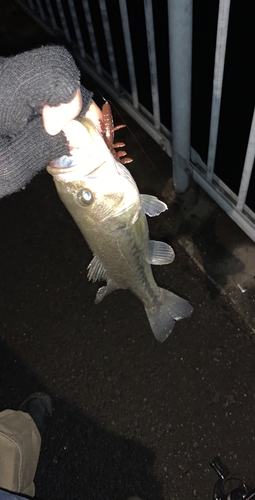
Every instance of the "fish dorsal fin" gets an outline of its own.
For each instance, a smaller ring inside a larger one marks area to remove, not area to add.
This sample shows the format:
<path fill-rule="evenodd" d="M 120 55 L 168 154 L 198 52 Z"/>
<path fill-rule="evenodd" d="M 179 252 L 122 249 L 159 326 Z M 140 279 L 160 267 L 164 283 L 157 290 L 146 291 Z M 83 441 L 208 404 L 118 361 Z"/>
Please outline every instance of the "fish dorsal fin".
<path fill-rule="evenodd" d="M 167 205 L 156 197 L 151 195 L 141 194 L 140 196 L 144 210 L 147 215 L 151 217 L 156 216 L 168 209 Z"/>
<path fill-rule="evenodd" d="M 173 250 L 171 246 L 164 242 L 152 240 L 151 239 L 149 243 L 150 247 L 150 264 L 156 265 L 160 265 L 169 264 L 174 260 L 175 256 L 174 250 Z"/>
<path fill-rule="evenodd" d="M 108 280 L 107 273 L 100 261 L 95 256 L 90 263 L 87 269 L 88 269 L 88 280 L 95 282 L 99 280 L 103 280 L 106 281 Z"/>

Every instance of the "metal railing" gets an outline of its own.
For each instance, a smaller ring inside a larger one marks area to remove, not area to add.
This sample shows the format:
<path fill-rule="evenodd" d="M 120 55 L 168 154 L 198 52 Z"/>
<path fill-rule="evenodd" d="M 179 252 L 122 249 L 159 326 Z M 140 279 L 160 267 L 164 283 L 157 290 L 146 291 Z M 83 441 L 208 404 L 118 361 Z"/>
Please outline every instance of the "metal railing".
<path fill-rule="evenodd" d="M 82 68 L 149 133 L 173 159 L 173 173 L 175 189 L 179 192 L 183 192 L 187 189 L 190 175 L 228 214 L 247 234 L 255 242 L 255 213 L 245 204 L 252 173 L 255 155 L 255 111 L 253 117 L 238 195 L 214 173 L 220 113 L 226 48 L 231 0 L 219 0 L 217 35 L 216 40 L 214 73 L 212 85 L 212 99 L 208 154 L 207 162 L 203 161 L 198 153 L 190 145 L 191 111 L 192 36 L 192 0 L 165 0 L 166 16 L 169 37 L 167 50 L 169 59 L 170 76 L 166 75 L 170 82 L 168 91 L 171 96 L 172 109 L 167 110 L 172 117 L 172 132 L 161 120 L 162 98 L 158 78 L 161 61 L 157 52 L 154 24 L 153 0 L 134 1 L 117 0 L 15 0 L 48 31 L 61 34 L 72 47 Z M 149 105 L 143 103 L 139 91 L 138 66 L 135 57 L 140 41 L 135 40 L 132 29 L 132 4 L 143 8 L 144 35 L 140 33 L 140 40 L 146 43 L 149 80 L 145 83 L 149 88 L 151 100 Z M 123 63 L 127 69 L 128 85 L 121 85 L 121 65 L 116 57 L 117 49 L 116 43 L 113 39 L 113 12 L 117 19 L 125 52 L 122 56 Z M 100 20 L 104 42 L 105 57 L 102 54 L 102 43 L 99 39 L 97 25 Z M 107 65 L 103 58 L 108 59 Z M 95 15 L 95 5 L 98 9 Z"/>

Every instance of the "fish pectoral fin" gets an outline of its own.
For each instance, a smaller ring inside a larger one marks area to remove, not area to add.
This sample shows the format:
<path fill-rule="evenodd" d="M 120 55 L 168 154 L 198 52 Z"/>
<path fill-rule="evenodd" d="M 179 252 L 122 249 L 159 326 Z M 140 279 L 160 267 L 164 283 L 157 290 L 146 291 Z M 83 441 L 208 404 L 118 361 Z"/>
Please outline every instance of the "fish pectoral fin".
<path fill-rule="evenodd" d="M 100 261 L 99 261 L 97 257 L 94 256 L 87 269 L 88 269 L 88 280 L 93 280 L 91 281 L 96 282 L 98 280 L 102 280 L 106 281 L 108 280 L 107 273 Z"/>
<path fill-rule="evenodd" d="M 149 255 L 149 263 L 155 265 L 162 265 L 172 263 L 175 257 L 175 254 L 173 249 L 171 246 L 164 242 L 152 240 L 150 240 L 149 245 L 150 254 Z"/>
<path fill-rule="evenodd" d="M 167 205 L 156 197 L 151 195 L 141 194 L 140 197 L 144 210 L 147 215 L 151 217 L 156 216 L 168 209 Z"/>
<path fill-rule="evenodd" d="M 109 280 L 106 286 L 104 286 L 98 289 L 96 296 L 95 303 L 96 304 L 100 303 L 103 299 L 106 296 L 117 289 L 119 289 L 118 288 L 113 282 Z"/>

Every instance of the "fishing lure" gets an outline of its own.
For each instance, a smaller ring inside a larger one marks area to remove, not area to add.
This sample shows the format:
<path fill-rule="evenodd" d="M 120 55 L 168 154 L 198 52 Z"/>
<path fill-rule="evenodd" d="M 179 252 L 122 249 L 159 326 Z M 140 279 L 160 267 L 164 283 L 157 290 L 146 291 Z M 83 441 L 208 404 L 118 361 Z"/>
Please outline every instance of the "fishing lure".
<path fill-rule="evenodd" d="M 129 163 L 133 161 L 133 159 L 126 157 L 127 153 L 123 150 L 116 152 L 114 148 L 120 148 L 126 145 L 122 142 L 114 143 L 114 132 L 122 128 L 126 127 L 126 125 L 122 124 L 115 126 L 114 125 L 112 113 L 110 104 L 106 101 L 102 108 L 103 123 L 102 124 L 103 133 L 103 137 L 107 146 L 113 155 L 115 159 L 124 165 Z"/>

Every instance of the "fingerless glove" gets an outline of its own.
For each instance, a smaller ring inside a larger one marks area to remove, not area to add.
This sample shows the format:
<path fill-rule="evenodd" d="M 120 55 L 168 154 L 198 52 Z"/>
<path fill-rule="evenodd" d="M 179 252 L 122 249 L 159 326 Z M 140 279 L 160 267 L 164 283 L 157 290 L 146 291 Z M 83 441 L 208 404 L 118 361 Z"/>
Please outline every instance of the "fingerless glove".
<path fill-rule="evenodd" d="M 0 58 L 0 198 L 20 189 L 30 181 L 38 172 L 46 167 L 50 161 L 63 155 L 69 155 L 69 150 L 67 140 L 62 132 L 54 136 L 48 135 L 44 129 L 41 114 L 42 109 L 44 105 L 57 106 L 61 103 L 71 102 L 80 86 L 80 73 L 71 55 L 63 46 L 48 46 L 32 50 L 6 59 Z M 83 105 L 80 115 L 84 115 L 92 101 L 92 93 L 81 86 L 82 101 Z"/>

